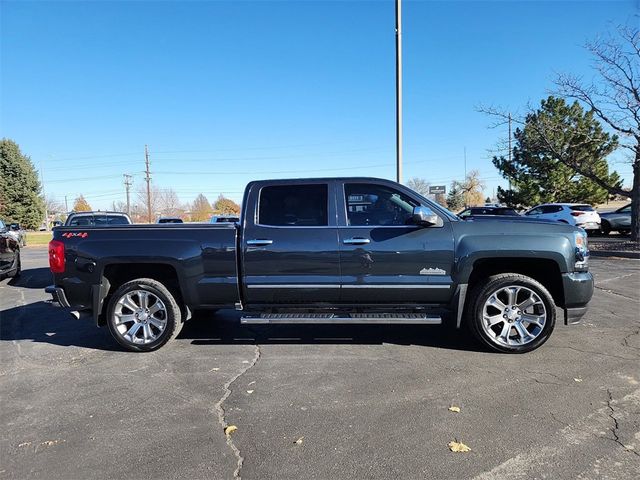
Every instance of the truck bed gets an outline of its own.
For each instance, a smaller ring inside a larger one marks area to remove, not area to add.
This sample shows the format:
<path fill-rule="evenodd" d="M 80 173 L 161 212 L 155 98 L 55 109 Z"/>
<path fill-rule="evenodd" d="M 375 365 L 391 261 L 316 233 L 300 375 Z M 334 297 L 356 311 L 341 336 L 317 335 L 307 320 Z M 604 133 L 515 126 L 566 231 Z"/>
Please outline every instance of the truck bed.
<path fill-rule="evenodd" d="M 58 227 L 54 229 L 53 239 L 62 241 L 65 246 L 66 269 L 64 273 L 54 274 L 55 284 L 62 286 L 67 293 L 69 303 L 92 308 L 96 293 L 91 290 L 101 283 L 103 277 L 113 284 L 116 276 L 120 282 L 127 272 L 137 270 L 136 276 L 140 276 L 140 268 L 148 268 L 150 272 L 164 271 L 176 278 L 186 306 L 211 307 L 233 306 L 238 299 L 238 278 L 236 257 L 237 229 L 233 224 L 137 224 L 120 226 L 92 227 Z"/>

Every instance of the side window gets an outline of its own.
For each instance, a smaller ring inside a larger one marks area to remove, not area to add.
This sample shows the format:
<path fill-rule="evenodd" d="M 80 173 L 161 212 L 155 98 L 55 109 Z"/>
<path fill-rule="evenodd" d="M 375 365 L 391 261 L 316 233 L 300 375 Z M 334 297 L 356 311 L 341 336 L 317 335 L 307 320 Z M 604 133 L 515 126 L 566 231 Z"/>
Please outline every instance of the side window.
<path fill-rule="evenodd" d="M 418 203 L 406 195 L 396 190 L 386 186 L 371 184 L 345 184 L 345 200 L 347 212 L 347 223 L 351 226 L 365 226 L 406 225 L 411 224 L 413 209 Z"/>
<path fill-rule="evenodd" d="M 537 207 L 524 214 L 526 215 L 538 215 L 542 213 L 542 209 L 541 207 Z"/>
<path fill-rule="evenodd" d="M 309 184 L 307 185 L 296 185 L 268 186 L 261 189 L 259 200 L 258 223 L 263 225 L 278 226 L 328 226 L 328 186 L 324 184 Z"/>
<path fill-rule="evenodd" d="M 543 213 L 547 214 L 551 213 L 555 213 L 559 212 L 563 209 L 562 206 L 552 205 L 543 207 Z"/>
<path fill-rule="evenodd" d="M 631 205 L 627 205 L 629 206 L 624 207 L 617 211 L 620 213 L 631 213 Z"/>

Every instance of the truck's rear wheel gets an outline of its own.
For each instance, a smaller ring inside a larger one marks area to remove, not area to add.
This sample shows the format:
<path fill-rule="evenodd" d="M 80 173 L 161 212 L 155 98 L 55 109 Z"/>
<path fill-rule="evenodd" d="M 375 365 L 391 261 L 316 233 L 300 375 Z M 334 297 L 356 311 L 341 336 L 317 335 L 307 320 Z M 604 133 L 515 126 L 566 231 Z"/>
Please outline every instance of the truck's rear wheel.
<path fill-rule="evenodd" d="M 473 333 L 482 343 L 496 351 L 507 353 L 523 353 L 531 351 L 542 345 L 550 337 L 555 325 L 555 305 L 552 297 L 544 286 L 530 277 L 518 274 L 507 273 L 489 277 L 480 283 L 472 292 L 467 317 L 467 321 Z"/>
<path fill-rule="evenodd" d="M 107 312 L 107 322 L 110 332 L 117 342 L 125 348 L 132 351 L 151 351 L 159 348 L 177 336 L 183 324 L 181 310 L 171 292 L 160 282 L 147 278 L 140 278 L 126 283 L 119 287 L 109 302 Z"/>

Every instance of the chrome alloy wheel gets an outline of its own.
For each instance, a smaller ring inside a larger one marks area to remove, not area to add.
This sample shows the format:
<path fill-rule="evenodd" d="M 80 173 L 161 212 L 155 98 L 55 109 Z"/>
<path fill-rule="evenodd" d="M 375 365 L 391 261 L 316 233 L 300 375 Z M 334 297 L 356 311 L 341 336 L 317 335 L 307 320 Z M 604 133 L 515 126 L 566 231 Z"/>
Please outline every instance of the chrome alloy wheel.
<path fill-rule="evenodd" d="M 510 285 L 496 290 L 485 302 L 482 312 L 482 328 L 492 341 L 502 346 L 515 346 L 528 344 L 536 339 L 544 329 L 547 319 L 547 313 L 545 305 L 541 297 L 528 287 L 516 285 Z"/>
<path fill-rule="evenodd" d="M 136 344 L 148 344 L 157 340 L 163 333 L 167 325 L 167 309 L 163 301 L 157 295 L 145 290 L 134 290 L 126 293 L 118 299 L 114 309 L 115 327 L 118 334 L 128 342 Z"/>

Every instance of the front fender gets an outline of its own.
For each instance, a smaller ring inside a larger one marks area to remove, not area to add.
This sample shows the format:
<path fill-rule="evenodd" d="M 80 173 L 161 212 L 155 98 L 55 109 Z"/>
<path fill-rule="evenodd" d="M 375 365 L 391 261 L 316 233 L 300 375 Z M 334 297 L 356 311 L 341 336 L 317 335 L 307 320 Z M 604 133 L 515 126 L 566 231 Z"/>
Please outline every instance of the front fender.
<path fill-rule="evenodd" d="M 512 258 L 521 260 L 526 259 L 541 259 L 552 260 L 558 267 L 561 273 L 570 272 L 572 268 L 574 252 L 572 242 L 563 235 L 523 235 L 513 234 L 471 235 L 460 236 L 456 250 L 456 265 L 455 282 L 461 284 L 467 284 L 472 271 L 476 262 L 481 259 L 503 259 Z"/>

